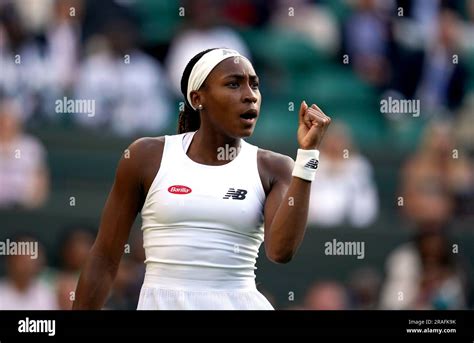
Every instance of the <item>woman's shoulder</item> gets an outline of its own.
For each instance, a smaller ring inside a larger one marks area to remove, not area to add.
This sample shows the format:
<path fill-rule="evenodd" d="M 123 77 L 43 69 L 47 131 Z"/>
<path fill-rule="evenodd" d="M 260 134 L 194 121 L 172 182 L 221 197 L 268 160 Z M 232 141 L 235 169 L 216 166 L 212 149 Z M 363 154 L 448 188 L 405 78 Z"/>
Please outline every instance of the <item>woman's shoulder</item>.
<path fill-rule="evenodd" d="M 149 161 L 161 160 L 164 148 L 165 142 L 165 136 L 160 136 L 156 137 L 143 137 L 139 138 L 132 142 L 124 152 L 124 158 L 133 160 L 137 164 L 142 166 L 147 165 L 151 162 Z"/>
<path fill-rule="evenodd" d="M 286 155 L 269 150 L 258 148 L 257 156 L 259 164 L 270 169 L 279 168 L 287 166 L 291 166 L 294 164 L 294 160 L 290 157 Z"/>
<path fill-rule="evenodd" d="M 165 142 L 165 136 L 159 136 L 157 137 L 142 137 L 137 139 L 131 143 L 128 149 L 130 153 L 134 152 L 142 154 L 155 153 L 159 150 L 163 150 Z"/>
<path fill-rule="evenodd" d="M 161 136 L 157 137 L 143 137 L 138 139 L 131 143 L 129 147 L 125 151 L 123 159 L 129 159 L 131 166 L 133 164 L 134 174 L 143 185 L 143 189 L 147 192 L 161 165 L 162 158 L 165 144 L 166 136 Z"/>
<path fill-rule="evenodd" d="M 259 172 L 263 180 L 268 180 L 269 183 L 272 184 L 277 180 L 287 180 L 291 178 L 291 172 L 293 168 L 294 164 L 294 160 L 290 157 L 286 155 L 269 150 L 258 148 L 257 156 L 258 166 Z"/>

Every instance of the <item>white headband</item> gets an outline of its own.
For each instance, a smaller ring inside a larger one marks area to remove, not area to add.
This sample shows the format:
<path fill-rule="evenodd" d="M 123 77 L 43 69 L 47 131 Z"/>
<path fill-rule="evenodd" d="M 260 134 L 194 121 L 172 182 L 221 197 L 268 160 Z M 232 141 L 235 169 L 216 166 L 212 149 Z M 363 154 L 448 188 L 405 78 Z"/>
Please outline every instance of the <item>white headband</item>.
<path fill-rule="evenodd" d="M 210 51 L 202 56 L 194 66 L 190 74 L 188 82 L 187 93 L 187 99 L 190 106 L 195 110 L 192 104 L 190 95 L 192 91 L 197 91 L 202 85 L 209 74 L 219 63 L 225 59 L 232 57 L 241 57 L 247 59 L 235 50 L 222 48 L 221 48 Z"/>

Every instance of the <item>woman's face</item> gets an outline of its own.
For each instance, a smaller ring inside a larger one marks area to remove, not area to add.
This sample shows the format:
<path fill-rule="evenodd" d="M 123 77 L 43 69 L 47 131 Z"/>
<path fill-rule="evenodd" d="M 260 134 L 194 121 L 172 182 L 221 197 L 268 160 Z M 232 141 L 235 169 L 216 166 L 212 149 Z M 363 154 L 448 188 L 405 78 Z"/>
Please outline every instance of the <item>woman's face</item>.
<path fill-rule="evenodd" d="M 258 78 L 250 62 L 245 59 L 236 57 L 232 57 L 225 60 L 218 64 L 208 76 L 200 90 L 192 93 L 192 100 L 195 107 L 199 104 L 203 105 L 202 116 L 202 123 L 209 124 L 220 132 L 234 138 L 248 137 L 253 133 L 259 114 L 261 102 L 261 96 L 259 90 Z"/>

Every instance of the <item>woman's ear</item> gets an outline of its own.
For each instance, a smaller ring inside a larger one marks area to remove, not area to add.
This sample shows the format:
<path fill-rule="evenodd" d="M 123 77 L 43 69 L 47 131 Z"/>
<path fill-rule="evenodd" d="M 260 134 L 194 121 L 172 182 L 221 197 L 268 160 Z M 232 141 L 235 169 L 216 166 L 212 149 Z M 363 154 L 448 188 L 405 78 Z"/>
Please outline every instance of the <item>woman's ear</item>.
<path fill-rule="evenodd" d="M 199 91 L 192 91 L 191 94 L 191 101 L 194 108 L 198 108 L 199 105 L 203 105 L 202 102 L 202 98 L 203 98 Z"/>

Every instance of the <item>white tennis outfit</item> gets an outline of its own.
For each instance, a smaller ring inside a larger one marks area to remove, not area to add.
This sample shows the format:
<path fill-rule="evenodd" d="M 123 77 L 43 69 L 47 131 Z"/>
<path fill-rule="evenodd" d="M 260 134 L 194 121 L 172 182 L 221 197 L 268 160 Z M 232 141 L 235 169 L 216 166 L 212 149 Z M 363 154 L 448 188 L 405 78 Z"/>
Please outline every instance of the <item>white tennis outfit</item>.
<path fill-rule="evenodd" d="M 146 273 L 137 308 L 143 310 L 273 310 L 272 304 L 256 289 L 254 269 L 259 248 L 263 240 L 263 210 L 265 195 L 260 179 L 257 166 L 257 147 L 241 140 L 241 148 L 236 157 L 225 165 L 217 166 L 204 165 L 193 161 L 186 154 L 195 132 L 166 136 L 161 166 L 149 190 L 142 211 L 142 227 L 146 257 Z M 233 153 L 224 149 L 220 153 Z"/>

